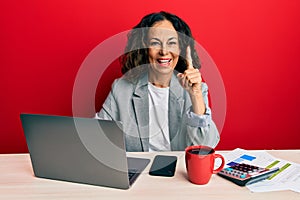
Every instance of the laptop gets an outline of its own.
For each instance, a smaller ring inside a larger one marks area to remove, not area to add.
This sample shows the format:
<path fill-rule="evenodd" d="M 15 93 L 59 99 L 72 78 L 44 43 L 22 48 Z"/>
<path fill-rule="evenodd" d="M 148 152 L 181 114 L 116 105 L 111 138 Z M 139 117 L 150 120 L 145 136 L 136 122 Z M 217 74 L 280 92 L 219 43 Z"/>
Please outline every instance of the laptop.
<path fill-rule="evenodd" d="M 127 157 L 126 154 L 124 136 L 120 122 L 87 118 L 59 116 L 35 114 L 21 114 L 20 116 L 29 152 L 34 173 L 36 177 L 80 183 L 123 189 L 128 189 L 149 163 L 150 159 Z"/>

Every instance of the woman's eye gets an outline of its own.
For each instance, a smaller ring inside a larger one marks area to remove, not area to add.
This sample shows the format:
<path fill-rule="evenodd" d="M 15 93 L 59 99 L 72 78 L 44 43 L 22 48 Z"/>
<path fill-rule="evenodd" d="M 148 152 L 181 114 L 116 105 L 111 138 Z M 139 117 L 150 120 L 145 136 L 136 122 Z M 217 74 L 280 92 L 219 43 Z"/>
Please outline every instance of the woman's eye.
<path fill-rule="evenodd" d="M 178 43 L 174 41 L 173 41 L 168 43 L 171 45 L 176 45 Z"/>
<path fill-rule="evenodd" d="M 161 44 L 158 42 L 150 42 L 150 46 L 157 46 Z"/>

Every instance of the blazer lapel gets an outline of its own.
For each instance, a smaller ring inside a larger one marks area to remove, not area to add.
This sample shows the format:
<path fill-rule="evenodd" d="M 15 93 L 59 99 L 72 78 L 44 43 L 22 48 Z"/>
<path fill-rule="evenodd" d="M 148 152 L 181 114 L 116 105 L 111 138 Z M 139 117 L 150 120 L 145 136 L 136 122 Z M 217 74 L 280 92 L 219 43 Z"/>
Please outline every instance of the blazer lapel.
<path fill-rule="evenodd" d="M 142 145 L 142 150 L 145 151 L 149 151 L 149 114 L 148 85 L 148 74 L 146 73 L 138 82 L 133 95 L 133 107 L 135 112 L 139 133 L 139 135 L 141 139 Z"/>
<path fill-rule="evenodd" d="M 139 135 L 141 139 L 143 151 L 149 151 L 149 110 L 148 87 L 148 73 L 145 73 L 137 83 L 133 96 L 133 106 L 135 113 L 136 118 L 139 132 Z M 169 102 L 169 129 L 171 145 L 171 151 L 172 149 L 172 142 L 173 140 L 179 132 L 183 110 L 184 104 L 183 92 L 183 88 L 179 84 L 176 75 L 173 75 L 171 81 L 170 85 Z"/>
<path fill-rule="evenodd" d="M 173 146 L 172 143 L 173 140 L 180 131 L 180 126 L 182 119 L 181 119 L 183 111 L 184 104 L 183 93 L 183 89 L 180 85 L 178 81 L 176 76 L 173 75 L 171 81 L 170 85 L 169 102 L 169 129 L 171 146 L 171 150 L 173 150 L 172 147 Z"/>

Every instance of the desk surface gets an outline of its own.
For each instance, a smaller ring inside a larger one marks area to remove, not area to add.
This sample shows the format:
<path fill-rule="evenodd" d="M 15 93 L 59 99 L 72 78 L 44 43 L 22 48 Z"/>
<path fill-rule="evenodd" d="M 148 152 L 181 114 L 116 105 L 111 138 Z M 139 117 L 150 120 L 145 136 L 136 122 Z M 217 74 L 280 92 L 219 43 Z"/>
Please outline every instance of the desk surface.
<path fill-rule="evenodd" d="M 203 199 L 228 199 L 232 200 L 239 199 L 253 199 L 257 200 L 276 199 L 300 199 L 300 194 L 292 191 L 285 191 L 262 193 L 252 193 L 247 188 L 238 186 L 214 174 L 207 185 L 194 185 L 188 181 L 185 168 L 184 152 L 169 152 L 165 153 L 157 153 L 164 155 L 178 155 L 177 169 L 174 177 L 156 177 L 148 175 L 151 162 L 147 167 L 144 172 L 128 190 L 123 190 L 96 186 L 74 183 L 44 179 L 34 177 L 31 165 L 29 154 L 0 154 L 0 199 L 73 199 L 129 199 L 133 200 L 138 199 L 149 199 L 153 200 L 158 199 L 186 199 L 190 197 L 195 197 Z M 300 150 L 273 150 L 268 152 L 276 157 L 294 162 L 300 163 Z M 130 153 L 137 157 L 143 157 L 154 158 L 155 153 Z"/>

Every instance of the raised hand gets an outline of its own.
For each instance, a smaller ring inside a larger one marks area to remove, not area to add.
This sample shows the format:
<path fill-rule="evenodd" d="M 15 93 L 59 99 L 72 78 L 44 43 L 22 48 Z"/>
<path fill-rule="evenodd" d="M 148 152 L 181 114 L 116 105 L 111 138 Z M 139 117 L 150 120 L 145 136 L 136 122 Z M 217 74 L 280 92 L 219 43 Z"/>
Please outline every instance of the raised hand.
<path fill-rule="evenodd" d="M 186 52 L 187 68 L 183 73 L 179 73 L 177 76 L 179 81 L 183 88 L 185 88 L 191 95 L 195 95 L 199 93 L 201 93 L 201 83 L 202 81 L 201 74 L 198 69 L 195 69 L 192 64 L 192 60 L 191 51 L 190 47 L 188 45 Z"/>
<path fill-rule="evenodd" d="M 188 45 L 186 52 L 187 68 L 183 73 L 179 73 L 177 76 L 179 81 L 183 88 L 187 90 L 190 95 L 191 100 L 192 104 L 193 112 L 197 114 L 202 115 L 205 113 L 206 109 L 205 104 L 203 98 L 201 86 L 202 81 L 201 74 L 199 70 L 194 68 L 192 64 L 192 60 L 191 51 L 190 47 Z"/>

